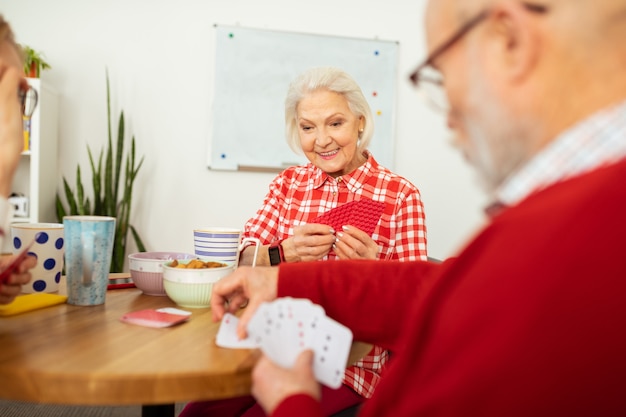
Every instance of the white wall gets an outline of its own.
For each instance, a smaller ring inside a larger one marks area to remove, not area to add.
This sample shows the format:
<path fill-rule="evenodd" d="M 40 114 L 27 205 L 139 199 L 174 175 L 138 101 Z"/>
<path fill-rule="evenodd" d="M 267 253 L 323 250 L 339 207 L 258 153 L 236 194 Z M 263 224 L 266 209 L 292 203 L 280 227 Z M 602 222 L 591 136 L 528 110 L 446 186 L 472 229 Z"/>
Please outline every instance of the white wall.
<path fill-rule="evenodd" d="M 86 184 L 90 181 L 87 144 L 97 153 L 107 143 L 105 69 L 109 71 L 112 99 L 112 113 L 117 117 L 122 108 L 126 114 L 127 133 L 136 135 L 138 155 L 145 155 L 145 162 L 137 180 L 132 222 L 138 229 L 149 250 L 193 251 L 192 228 L 207 225 L 241 226 L 259 208 L 273 174 L 212 171 L 206 168 L 208 125 L 212 95 L 210 88 L 213 71 L 213 24 L 233 24 L 248 27 L 400 41 L 399 80 L 395 171 L 415 183 L 421 190 L 426 209 L 430 256 L 441 257 L 451 254 L 483 221 L 483 195 L 475 184 L 473 174 L 456 151 L 449 146 L 443 117 L 431 111 L 405 79 L 426 53 L 422 24 L 424 1 L 389 0 L 365 2 L 361 0 L 319 0 L 315 2 L 233 0 L 0 0 L 0 11 L 12 25 L 19 41 L 43 52 L 53 68 L 42 75 L 60 94 L 59 191 L 62 185 L 61 174 L 74 183 L 76 166 L 80 162 Z M 232 123 L 246 123 L 246 114 L 232 114 Z"/>

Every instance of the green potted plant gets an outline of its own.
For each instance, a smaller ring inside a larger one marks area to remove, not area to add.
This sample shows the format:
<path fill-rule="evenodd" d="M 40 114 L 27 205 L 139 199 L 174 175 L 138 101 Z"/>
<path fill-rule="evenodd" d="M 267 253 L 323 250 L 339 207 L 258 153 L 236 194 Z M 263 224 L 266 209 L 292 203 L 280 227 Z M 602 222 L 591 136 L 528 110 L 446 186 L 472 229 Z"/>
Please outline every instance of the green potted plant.
<path fill-rule="evenodd" d="M 26 45 L 21 45 L 24 55 L 24 72 L 27 77 L 34 78 L 40 78 L 40 72 L 43 70 L 51 68 L 51 67 L 45 60 L 42 53 L 39 52 Z"/>
<path fill-rule="evenodd" d="M 143 157 L 137 162 L 135 156 L 135 136 L 131 140 L 130 149 L 125 158 L 124 176 L 121 169 L 124 157 L 124 114 L 121 110 L 118 126 L 116 148 L 113 147 L 110 105 L 110 93 L 108 71 L 106 76 L 107 96 L 108 144 L 105 157 L 104 148 L 100 153 L 96 162 L 88 145 L 88 153 L 92 172 L 93 200 L 93 206 L 85 191 L 81 177 L 80 165 L 77 166 L 76 177 L 76 187 L 73 191 L 63 176 L 65 196 L 68 206 L 67 210 L 57 192 L 56 199 L 56 209 L 59 222 L 67 215 L 98 215 L 116 217 L 116 228 L 110 272 L 123 272 L 129 233 L 131 233 L 139 252 L 146 252 L 145 247 L 137 231 L 129 222 L 130 218 L 133 188 L 134 182 L 144 159 Z M 103 172 L 103 157 L 105 159 Z"/>

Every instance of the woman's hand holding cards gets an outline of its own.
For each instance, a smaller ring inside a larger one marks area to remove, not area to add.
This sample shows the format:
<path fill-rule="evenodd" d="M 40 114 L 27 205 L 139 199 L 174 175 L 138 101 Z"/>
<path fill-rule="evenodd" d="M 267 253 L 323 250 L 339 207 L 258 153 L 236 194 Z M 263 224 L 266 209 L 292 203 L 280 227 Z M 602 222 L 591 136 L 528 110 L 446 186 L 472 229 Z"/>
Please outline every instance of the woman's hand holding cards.
<path fill-rule="evenodd" d="M 319 260 L 326 256 L 331 249 L 335 241 L 335 230 L 325 224 L 310 223 L 295 227 L 293 236 L 283 240 L 282 244 L 286 261 L 291 262 L 306 262 Z"/>
<path fill-rule="evenodd" d="M 336 233 L 336 241 L 333 247 L 335 254 L 341 259 L 378 259 L 379 246 L 368 234 L 353 226 L 346 225 L 342 227 L 342 230 Z"/>

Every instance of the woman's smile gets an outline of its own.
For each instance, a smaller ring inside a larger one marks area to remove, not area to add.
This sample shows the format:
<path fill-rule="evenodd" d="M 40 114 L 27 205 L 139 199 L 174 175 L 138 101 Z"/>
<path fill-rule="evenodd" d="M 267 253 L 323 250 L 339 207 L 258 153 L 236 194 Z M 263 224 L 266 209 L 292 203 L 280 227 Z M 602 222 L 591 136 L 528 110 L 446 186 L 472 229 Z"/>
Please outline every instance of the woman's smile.
<path fill-rule="evenodd" d="M 318 152 L 318 154 L 321 158 L 326 159 L 331 159 L 338 154 L 339 150 L 340 149 L 336 149 L 332 151 L 322 152 Z"/>

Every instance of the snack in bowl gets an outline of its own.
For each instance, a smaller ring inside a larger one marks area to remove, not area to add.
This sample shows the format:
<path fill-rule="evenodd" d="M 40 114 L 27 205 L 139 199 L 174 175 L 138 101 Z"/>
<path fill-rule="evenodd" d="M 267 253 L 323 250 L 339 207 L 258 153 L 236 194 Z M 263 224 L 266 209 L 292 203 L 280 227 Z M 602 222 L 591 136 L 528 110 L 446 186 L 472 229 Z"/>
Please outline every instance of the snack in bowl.
<path fill-rule="evenodd" d="M 180 263 L 176 260 L 172 261 L 169 266 L 178 268 L 189 269 L 196 269 L 213 268 L 224 267 L 228 265 L 222 262 L 210 261 L 205 262 L 199 259 L 193 259 L 187 263 Z"/>
<path fill-rule="evenodd" d="M 233 272 L 235 266 L 235 262 L 216 262 L 206 258 L 199 259 L 179 260 L 166 263 L 163 266 L 163 283 L 165 291 L 169 298 L 181 307 L 192 308 L 205 308 L 210 307 L 210 302 L 213 284 L 225 276 Z M 200 266 L 199 262 L 203 263 L 205 267 L 193 267 L 194 264 Z M 213 264 L 219 264 L 223 266 L 216 266 Z M 214 265 L 211 267 L 206 265 Z"/>
<path fill-rule="evenodd" d="M 162 296 L 166 296 L 165 290 L 163 284 L 163 265 L 168 262 L 195 259 L 196 255 L 187 253 L 177 252 L 141 252 L 128 255 L 130 271 L 131 277 L 136 287 L 140 289 L 145 295 Z"/>

